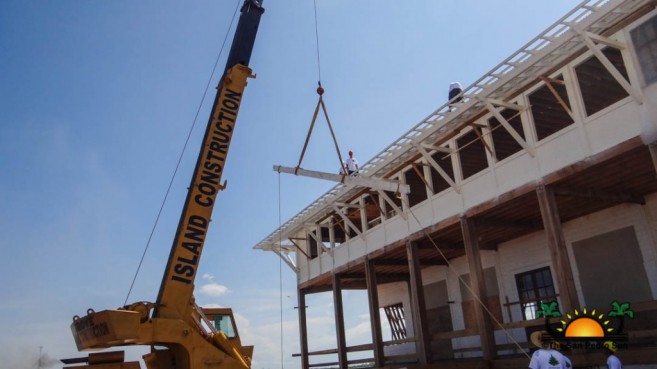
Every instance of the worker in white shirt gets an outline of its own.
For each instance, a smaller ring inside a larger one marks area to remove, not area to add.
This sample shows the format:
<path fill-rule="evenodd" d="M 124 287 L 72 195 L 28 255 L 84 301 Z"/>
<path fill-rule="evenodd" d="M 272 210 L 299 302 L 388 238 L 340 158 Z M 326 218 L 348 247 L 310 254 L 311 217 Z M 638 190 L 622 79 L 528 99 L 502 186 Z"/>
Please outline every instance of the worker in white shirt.
<path fill-rule="evenodd" d="M 357 174 L 359 170 L 359 167 L 358 162 L 353 156 L 353 151 L 348 151 L 349 157 L 346 162 L 347 171 L 349 175 Z"/>
<path fill-rule="evenodd" d="M 555 349 L 556 343 L 547 340 L 545 336 L 547 336 L 547 332 L 543 331 L 532 332 L 530 336 L 530 340 L 538 349 L 532 355 L 528 368 L 531 369 L 569 369 L 567 365 L 572 365 L 560 352 Z"/>

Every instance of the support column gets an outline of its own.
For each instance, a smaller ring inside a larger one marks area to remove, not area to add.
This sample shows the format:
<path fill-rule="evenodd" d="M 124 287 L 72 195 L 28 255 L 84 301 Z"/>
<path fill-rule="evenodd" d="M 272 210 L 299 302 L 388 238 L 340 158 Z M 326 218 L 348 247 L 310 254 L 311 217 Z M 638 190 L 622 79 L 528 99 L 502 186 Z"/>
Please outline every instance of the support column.
<path fill-rule="evenodd" d="M 372 338 L 373 354 L 375 362 L 375 367 L 380 368 L 384 366 L 385 362 L 385 356 L 383 346 L 383 341 L 381 329 L 381 323 L 379 309 L 380 309 L 378 300 L 377 279 L 375 269 L 374 261 L 368 258 L 365 264 L 366 279 L 368 295 L 370 318 L 371 324 Z"/>
<path fill-rule="evenodd" d="M 333 273 L 332 278 L 334 304 L 336 328 L 338 359 L 338 367 L 341 369 L 348 369 L 347 356 L 346 341 L 344 321 L 341 280 L 337 273 Z"/>
<path fill-rule="evenodd" d="M 495 358 L 496 352 L 494 333 L 490 318 L 482 305 L 483 304 L 488 310 L 487 298 L 487 294 L 477 234 L 474 220 L 466 217 L 461 217 L 461 225 L 465 251 L 469 267 L 472 292 L 474 299 L 474 307 L 481 343 L 482 352 L 484 360 L 491 360 Z"/>
<path fill-rule="evenodd" d="M 556 281 L 559 288 L 559 296 L 561 301 L 560 308 L 561 311 L 573 311 L 573 307 L 579 306 L 579 302 L 567 250 L 554 193 L 551 189 L 542 184 L 537 187 L 536 191 L 547 240 Z"/>
<path fill-rule="evenodd" d="M 417 245 L 407 240 L 406 244 L 410 278 L 410 285 L 412 312 L 416 342 L 416 351 L 420 364 L 428 364 L 431 360 L 431 348 L 426 315 L 426 309 L 419 257 L 417 249 Z"/>
<path fill-rule="evenodd" d="M 297 293 L 298 299 L 299 323 L 300 335 L 300 339 L 301 359 L 302 369 L 309 369 L 308 341 L 307 330 L 306 307 L 305 295 L 306 295 L 305 291 L 299 288 Z"/>

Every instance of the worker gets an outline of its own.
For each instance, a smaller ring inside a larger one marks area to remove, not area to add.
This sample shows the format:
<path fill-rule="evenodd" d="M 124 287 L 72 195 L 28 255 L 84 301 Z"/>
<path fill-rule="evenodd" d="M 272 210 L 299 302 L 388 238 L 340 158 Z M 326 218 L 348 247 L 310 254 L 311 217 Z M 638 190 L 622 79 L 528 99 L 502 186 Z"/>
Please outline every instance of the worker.
<path fill-rule="evenodd" d="M 451 83 L 450 83 L 449 87 L 448 96 L 449 106 L 449 110 L 451 111 L 455 104 L 462 101 L 462 96 L 457 96 L 462 93 L 462 87 L 460 83 L 456 81 Z"/>
<path fill-rule="evenodd" d="M 607 365 L 609 369 L 622 369 L 622 364 L 618 357 L 615 354 L 618 347 L 616 343 L 611 341 L 605 341 L 603 344 L 603 351 L 607 358 Z"/>
<path fill-rule="evenodd" d="M 350 175 L 357 175 L 359 170 L 359 167 L 358 162 L 353 156 L 353 151 L 348 151 L 349 157 L 346 162 L 347 172 Z"/>
<path fill-rule="evenodd" d="M 566 365 L 569 361 L 558 351 L 554 348 L 558 347 L 558 343 L 550 341 L 546 339 L 547 333 L 546 331 L 535 331 L 530 336 L 530 342 L 539 349 L 533 353 L 528 367 L 531 369 L 571 369 Z"/>

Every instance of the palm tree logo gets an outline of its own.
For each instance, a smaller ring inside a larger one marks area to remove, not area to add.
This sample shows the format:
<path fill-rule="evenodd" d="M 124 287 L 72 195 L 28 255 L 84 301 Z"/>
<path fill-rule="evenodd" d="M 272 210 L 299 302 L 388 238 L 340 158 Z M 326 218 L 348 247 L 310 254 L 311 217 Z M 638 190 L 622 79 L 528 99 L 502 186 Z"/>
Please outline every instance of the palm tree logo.
<path fill-rule="evenodd" d="M 614 301 L 611 303 L 613 310 L 607 313 L 608 316 L 611 317 L 620 318 L 620 324 L 616 332 L 622 332 L 624 325 L 624 317 L 629 316 L 632 320 L 634 317 L 634 312 L 630 309 L 630 305 L 628 302 L 622 303 L 617 302 L 619 301 Z"/>
<path fill-rule="evenodd" d="M 540 302 L 540 310 L 536 311 L 536 318 L 545 317 L 545 328 L 550 334 L 554 336 L 555 334 L 554 330 L 551 327 L 550 322 L 550 318 L 560 318 L 562 315 L 559 309 L 558 303 L 555 299 L 551 301 L 546 303 Z"/>
<path fill-rule="evenodd" d="M 539 318 L 543 316 L 546 318 L 557 317 L 561 317 L 562 315 L 559 310 L 558 307 L 558 301 L 554 300 L 548 303 L 541 303 L 540 306 L 541 309 L 536 311 L 536 317 Z"/>

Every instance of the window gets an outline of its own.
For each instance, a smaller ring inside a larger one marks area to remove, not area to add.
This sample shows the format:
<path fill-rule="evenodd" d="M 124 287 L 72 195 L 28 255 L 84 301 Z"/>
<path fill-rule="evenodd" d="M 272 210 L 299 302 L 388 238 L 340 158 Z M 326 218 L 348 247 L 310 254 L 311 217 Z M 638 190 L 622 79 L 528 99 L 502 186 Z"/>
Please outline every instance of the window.
<path fill-rule="evenodd" d="M 491 135 L 497 160 L 501 161 L 519 151 L 522 150 L 522 147 L 503 125 L 494 117 L 489 119 L 489 124 L 491 131 Z M 500 114 L 502 115 L 516 132 L 524 139 L 525 135 L 523 129 L 519 111 L 508 109 L 504 109 Z"/>
<path fill-rule="evenodd" d="M 310 258 L 315 258 L 319 255 L 318 250 L 318 245 L 315 239 L 309 233 L 316 234 L 316 232 L 309 232 L 306 237 L 308 247 L 308 251 Z"/>
<path fill-rule="evenodd" d="M 479 134 L 472 129 L 469 133 L 465 134 L 458 139 L 457 142 L 461 164 L 463 179 L 466 179 L 488 167 L 488 165 L 485 146 Z"/>
<path fill-rule="evenodd" d="M 416 169 L 412 168 L 404 172 L 405 179 L 410 188 L 410 193 L 408 194 L 409 206 L 412 207 L 427 199 L 427 193 L 422 164 L 415 164 L 415 168 Z M 417 170 L 422 176 L 421 178 L 416 171 Z"/>
<path fill-rule="evenodd" d="M 524 320 L 536 319 L 536 310 L 539 310 L 540 303 L 547 303 L 555 298 L 555 290 L 549 266 L 538 269 L 518 274 L 515 277 Z"/>
<path fill-rule="evenodd" d="M 214 324 L 216 329 L 222 332 L 229 338 L 235 338 L 236 336 L 232 320 L 230 315 L 219 315 L 214 318 Z"/>
<path fill-rule="evenodd" d="M 531 107 L 531 112 L 537 136 L 539 141 L 575 123 L 571 117 L 561 104 L 560 100 L 570 109 L 571 109 L 563 76 L 559 75 L 551 80 L 549 85 L 544 85 L 532 93 L 528 96 Z"/>
<path fill-rule="evenodd" d="M 627 92 L 609 72 L 595 56 L 591 56 L 590 58 L 575 68 L 581 91 L 587 115 L 590 116 L 607 107 L 628 96 Z M 627 81 L 628 77 L 620 50 L 611 47 L 607 47 L 601 51 Z"/>
<path fill-rule="evenodd" d="M 454 182 L 454 177 L 452 163 L 452 159 L 450 154 L 441 151 L 437 151 L 431 155 L 431 156 L 438 165 L 448 176 Z M 433 190 L 433 194 L 437 194 L 451 187 L 449 184 L 438 172 L 435 168 L 431 167 L 431 174 Z"/>
<path fill-rule="evenodd" d="M 657 16 L 655 16 L 630 32 L 645 83 L 648 85 L 657 81 Z"/>
<path fill-rule="evenodd" d="M 404 314 L 403 303 L 399 303 L 397 304 L 390 305 L 383 308 L 387 317 L 391 330 L 393 340 L 398 340 L 403 339 L 407 337 Z"/>

